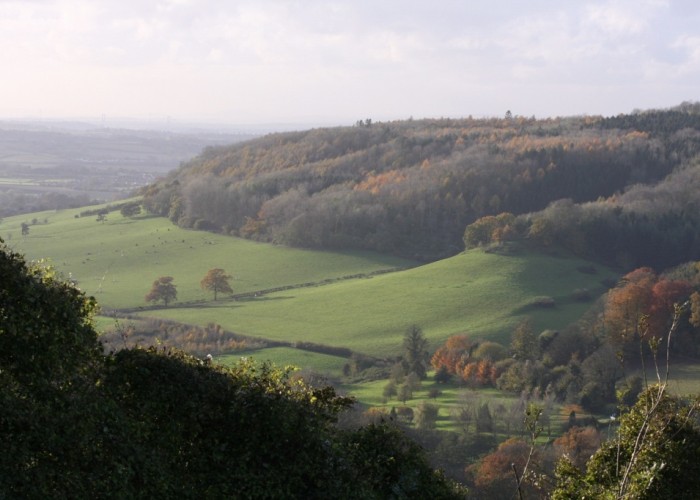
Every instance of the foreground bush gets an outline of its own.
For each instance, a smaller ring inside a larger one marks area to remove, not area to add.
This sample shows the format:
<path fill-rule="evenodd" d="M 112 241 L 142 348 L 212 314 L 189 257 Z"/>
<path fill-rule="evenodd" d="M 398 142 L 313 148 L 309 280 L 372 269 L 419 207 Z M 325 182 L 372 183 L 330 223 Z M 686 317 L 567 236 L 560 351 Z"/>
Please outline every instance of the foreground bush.
<path fill-rule="evenodd" d="M 50 269 L 28 267 L 21 257 L 2 247 L 0 251 L 0 442 L 0 498 L 354 498 L 457 497 L 457 491 L 429 467 L 420 449 L 396 429 L 383 425 L 342 432 L 333 425 L 337 414 L 352 404 L 352 399 L 338 396 L 331 387 L 314 388 L 299 380 L 290 380 L 288 371 L 244 361 L 232 368 L 215 367 L 176 350 L 131 349 L 104 356 L 90 319 L 96 304 L 74 287 L 57 279 Z"/>

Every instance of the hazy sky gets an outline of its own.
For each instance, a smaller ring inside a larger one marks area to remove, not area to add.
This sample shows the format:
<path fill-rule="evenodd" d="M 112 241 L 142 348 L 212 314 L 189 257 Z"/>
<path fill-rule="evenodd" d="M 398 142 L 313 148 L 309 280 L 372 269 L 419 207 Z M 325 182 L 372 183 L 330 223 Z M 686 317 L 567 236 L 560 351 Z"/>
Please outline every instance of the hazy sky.
<path fill-rule="evenodd" d="M 470 0 L 67 0 L 0 0 L 0 118 L 121 117 L 243 123 L 351 124 L 362 117 L 377 120 L 450 116 L 501 116 L 510 109 L 514 114 L 539 117 L 580 114 L 615 114 L 640 109 L 669 107 L 684 101 L 700 100 L 700 3 L 696 0 L 542 1 Z"/>

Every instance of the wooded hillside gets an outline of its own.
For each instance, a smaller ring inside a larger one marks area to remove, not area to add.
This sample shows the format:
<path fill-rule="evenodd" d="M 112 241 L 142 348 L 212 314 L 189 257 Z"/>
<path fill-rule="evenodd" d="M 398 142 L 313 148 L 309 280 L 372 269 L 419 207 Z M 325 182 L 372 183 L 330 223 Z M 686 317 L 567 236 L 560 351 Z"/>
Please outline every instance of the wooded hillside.
<path fill-rule="evenodd" d="M 538 240 L 538 231 L 529 231 L 537 219 L 552 226 L 545 244 L 562 243 L 578 253 L 627 266 L 675 264 L 695 256 L 696 217 L 685 218 L 700 196 L 700 190 L 693 188 L 698 167 L 692 160 L 700 153 L 700 104 L 683 104 L 674 109 L 610 117 L 467 119 L 412 120 L 386 123 L 358 122 L 355 126 L 277 134 L 228 147 L 212 147 L 145 191 L 145 204 L 150 211 L 168 217 L 179 225 L 296 246 L 330 248 L 363 248 L 431 261 L 462 251 L 465 227 L 483 217 L 507 212 L 518 216 L 541 211 L 557 200 L 567 199 L 544 212 L 519 219 L 512 234 Z M 676 236 L 683 248 L 671 251 L 640 250 L 641 242 Z M 571 220 L 578 226 L 578 234 L 569 234 Z"/>

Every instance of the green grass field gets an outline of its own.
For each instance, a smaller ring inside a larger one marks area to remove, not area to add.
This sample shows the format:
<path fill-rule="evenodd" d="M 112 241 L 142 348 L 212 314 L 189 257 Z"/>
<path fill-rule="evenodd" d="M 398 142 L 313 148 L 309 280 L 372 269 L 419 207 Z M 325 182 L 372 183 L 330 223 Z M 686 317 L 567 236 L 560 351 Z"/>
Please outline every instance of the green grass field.
<path fill-rule="evenodd" d="M 104 223 L 97 222 L 95 216 L 75 218 L 83 209 L 52 211 L 5 218 L 0 225 L 0 235 L 10 247 L 32 259 L 48 258 L 63 273 L 72 277 L 87 294 L 94 295 L 105 308 L 132 308 L 146 305 L 143 298 L 156 278 L 167 275 L 175 277 L 179 302 L 209 300 L 211 295 L 200 289 L 199 283 L 209 269 L 219 267 L 234 277 L 231 284 L 235 293 L 239 293 L 337 278 L 352 275 L 416 265 L 410 261 L 364 252 L 325 252 L 285 248 L 211 233 L 182 230 L 164 218 L 150 217 L 124 218 L 117 212 L 110 213 Z M 28 237 L 21 237 L 20 223 L 34 218 L 43 223 L 31 226 Z"/>
<path fill-rule="evenodd" d="M 683 396 L 695 394 L 700 394 L 700 365 L 677 362 L 671 361 L 670 366 L 668 384 L 668 389 L 671 393 Z M 653 367 L 647 367 L 647 382 L 654 385 L 658 381 L 656 372 Z M 660 365 L 659 368 L 662 381 L 665 376 L 665 360 L 659 360 Z M 641 375 L 641 371 L 637 374 Z"/>
<path fill-rule="evenodd" d="M 215 362 L 221 364 L 228 366 L 235 364 L 243 357 L 249 357 L 256 361 L 268 361 L 280 367 L 288 366 L 305 367 L 313 367 L 315 371 L 333 377 L 339 378 L 342 376 L 343 366 L 348 361 L 344 358 L 297 349 L 284 347 L 275 347 L 260 350 L 238 351 L 232 354 L 215 357 Z"/>
<path fill-rule="evenodd" d="M 113 211 L 102 224 L 93 216 L 75 218 L 82 209 L 8 217 L 0 223 L 0 234 L 10 246 L 33 259 L 48 257 L 60 271 L 78 281 L 80 287 L 107 308 L 137 308 L 146 306 L 143 298 L 155 278 L 170 274 L 178 288 L 178 301 L 166 309 L 144 310 L 140 315 L 165 318 L 189 324 L 205 325 L 214 322 L 233 332 L 255 337 L 292 342 L 301 341 L 344 347 L 372 356 L 399 355 L 405 329 L 412 324 L 420 324 L 434 349 L 451 334 L 462 332 L 507 343 L 513 327 L 527 316 L 533 319 L 536 330 L 562 328 L 579 317 L 590 305 L 573 298 L 574 289 L 589 289 L 593 297 L 605 291 L 600 282 L 613 275 L 603 267 L 595 274 L 585 274 L 577 270 L 588 263 L 574 258 L 548 256 L 523 250 L 506 255 L 473 250 L 442 261 L 416 267 L 414 262 L 371 253 L 313 251 L 280 247 L 216 234 L 179 229 L 164 218 L 142 216 L 130 220 Z M 225 297 L 215 301 L 198 286 L 201 279 L 212 267 L 221 267 L 234 277 L 232 284 L 235 293 L 251 292 L 284 286 L 325 282 L 316 286 L 310 286 L 235 300 Z M 552 297 L 555 307 L 533 307 L 533 297 Z M 43 222 L 31 226 L 28 237 L 20 234 L 20 223 L 35 218 Z M 400 272 L 367 276 L 374 271 L 403 268 Z M 368 277 L 340 280 L 359 273 Z"/>
<path fill-rule="evenodd" d="M 512 256 L 497 255 L 473 250 L 442 261 L 395 273 L 381 275 L 370 278 L 342 281 L 319 287 L 294 289 L 244 300 L 222 300 L 201 305 L 163 309 L 142 313 L 183 322 L 204 325 L 215 320 L 226 329 L 246 335 L 291 342 L 304 340 L 329 345 L 344 347 L 373 356 L 399 355 L 404 332 L 412 324 L 420 325 L 434 348 L 452 334 L 463 332 L 507 343 L 513 327 L 526 317 L 532 317 L 536 329 L 562 328 L 582 315 L 590 304 L 575 301 L 572 297 L 573 289 L 586 288 L 599 294 L 604 292 L 600 280 L 611 275 L 603 270 L 593 276 L 576 271 L 583 263 L 577 259 L 555 258 L 527 252 Z M 529 305 L 536 296 L 551 296 L 558 305 L 550 308 L 539 308 Z"/>
<path fill-rule="evenodd" d="M 459 425 L 455 418 L 455 413 L 465 406 L 467 400 L 473 409 L 484 403 L 488 403 L 496 425 L 502 432 L 503 428 L 503 415 L 498 415 L 498 407 L 508 410 L 518 403 L 519 397 L 493 389 L 486 388 L 472 389 L 454 383 L 442 384 L 434 383 L 432 375 L 427 380 L 423 381 L 420 388 L 412 392 L 412 398 L 403 403 L 394 397 L 387 400 L 381 395 L 388 381 L 384 380 L 343 386 L 343 389 L 367 406 L 388 414 L 392 408 L 409 407 L 415 411 L 423 402 L 437 406 L 439 410 L 436 425 L 437 430 L 459 431 Z M 549 422 L 545 427 L 545 432 L 541 438 L 546 439 L 547 430 L 551 430 L 552 435 L 560 435 L 569 418 L 562 410 L 563 406 L 558 403 L 554 403 L 549 412 Z M 437 389 L 441 392 L 436 398 L 429 397 L 431 389 Z M 544 406 L 540 400 L 533 403 Z M 509 436 L 501 435 L 503 439 Z M 473 430 L 473 421 L 470 426 Z"/>
<path fill-rule="evenodd" d="M 60 271 L 78 281 L 80 287 L 107 308 L 137 309 L 145 306 L 144 297 L 154 279 L 166 275 L 174 276 L 179 300 L 167 308 L 141 310 L 138 315 L 165 318 L 189 324 L 218 323 L 228 330 L 254 337 L 292 342 L 303 341 L 348 348 L 375 358 L 400 355 L 404 331 L 413 323 L 421 326 L 433 350 L 450 335 L 462 332 L 507 343 L 514 325 L 530 316 L 537 330 L 562 328 L 579 317 L 591 304 L 574 299 L 574 290 L 588 289 L 593 298 L 605 291 L 602 282 L 614 276 L 612 272 L 599 266 L 595 275 L 578 270 L 591 264 L 577 259 L 547 255 L 518 249 L 506 255 L 474 250 L 428 265 L 371 253 L 313 251 L 280 247 L 211 233 L 182 230 L 164 218 L 144 216 L 128 219 L 113 211 L 102 224 L 93 216 L 75 218 L 83 209 L 10 216 L 0 223 L 0 236 L 14 249 L 33 259 L 48 258 Z M 297 365 L 339 379 L 347 359 L 290 348 L 278 347 L 251 351 L 241 351 L 217 357 L 218 363 L 231 364 L 244 355 L 260 361 L 269 360 L 280 366 Z M 198 284 L 212 267 L 221 267 L 234 276 L 231 284 L 235 293 L 255 292 L 278 287 L 308 284 L 276 293 L 264 293 L 235 300 L 224 296 L 215 302 Z M 401 404 L 395 400 L 384 402 L 382 392 L 386 380 L 343 386 L 366 405 L 387 408 Z M 450 414 L 458 404 L 463 387 L 454 386 L 441 387 L 439 428 L 449 429 L 455 426 Z M 408 404 L 413 407 L 427 399 L 432 382 L 427 381 Z M 494 391 L 480 391 L 481 397 L 510 404 L 513 398 Z M 21 236 L 20 223 L 36 218 L 41 223 L 31 226 L 28 237 Z M 555 307 L 533 306 L 535 297 L 551 297 Z M 97 318 L 97 329 L 107 329 L 115 323 L 113 319 Z M 388 269 L 396 272 L 370 275 Z"/>

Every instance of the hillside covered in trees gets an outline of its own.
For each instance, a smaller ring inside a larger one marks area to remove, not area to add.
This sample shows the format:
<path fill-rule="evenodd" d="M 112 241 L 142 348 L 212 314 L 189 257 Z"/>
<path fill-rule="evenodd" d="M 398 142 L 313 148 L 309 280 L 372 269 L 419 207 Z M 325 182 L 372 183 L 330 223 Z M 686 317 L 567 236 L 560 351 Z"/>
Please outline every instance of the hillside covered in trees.
<path fill-rule="evenodd" d="M 642 265 L 666 267 L 696 258 L 700 248 L 698 210 L 700 165 L 696 159 L 700 151 L 700 104 L 685 103 L 671 110 L 655 110 L 614 117 L 578 117 L 538 119 L 507 115 L 504 119 L 444 119 L 386 122 L 359 121 L 355 126 L 276 134 L 232 146 L 207 148 L 203 153 L 144 191 L 146 207 L 152 212 L 169 218 L 181 226 L 213 231 L 294 246 L 367 249 L 431 261 L 462 251 L 466 227 L 485 217 L 510 214 L 494 239 L 527 238 L 546 245 L 563 245 L 580 255 L 629 268 Z M 483 244 L 494 240 L 492 230 L 470 243 Z"/>

